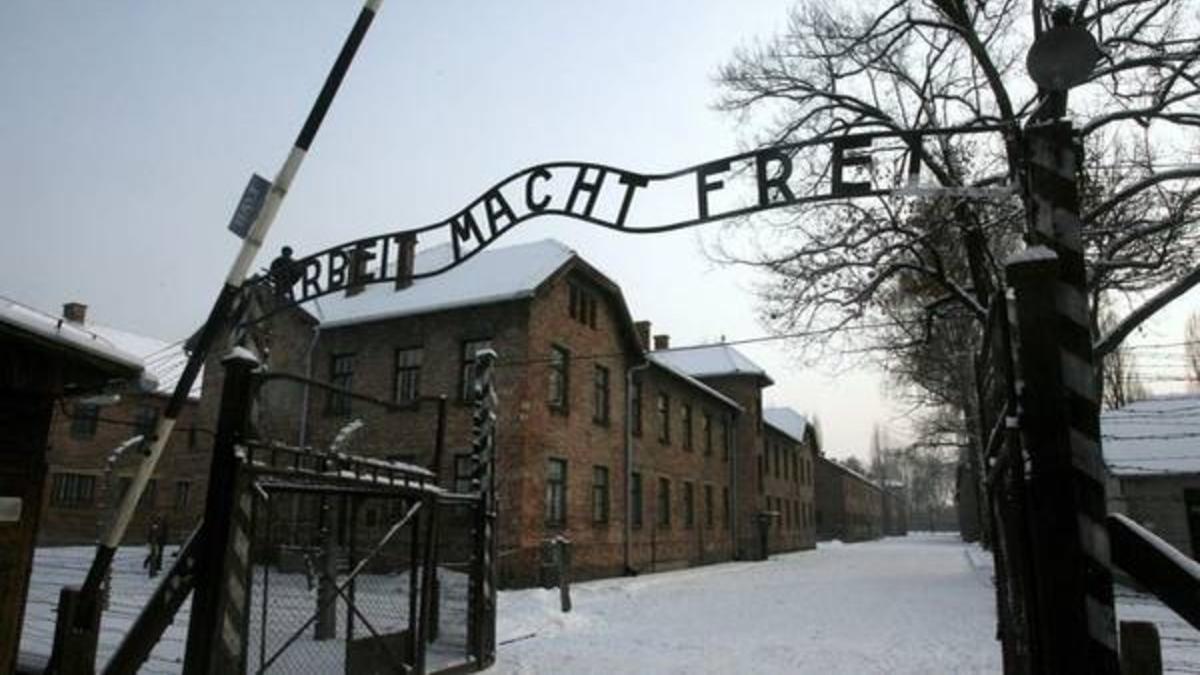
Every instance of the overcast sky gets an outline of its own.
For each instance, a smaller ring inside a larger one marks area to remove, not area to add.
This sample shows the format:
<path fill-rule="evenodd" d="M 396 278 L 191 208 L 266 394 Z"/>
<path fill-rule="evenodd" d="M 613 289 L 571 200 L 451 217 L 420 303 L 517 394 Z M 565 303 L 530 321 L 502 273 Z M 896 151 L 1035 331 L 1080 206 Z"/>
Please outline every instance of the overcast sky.
<path fill-rule="evenodd" d="M 204 318 L 239 243 L 224 227 L 250 173 L 274 176 L 360 7 L 354 0 L 289 0 L 285 3 L 7 0 L 0 5 L 0 220 L 0 294 L 54 313 L 67 300 L 84 301 L 95 321 L 172 340 L 185 336 Z M 447 218 L 500 178 L 534 163 L 553 160 L 594 161 L 645 173 L 681 168 L 738 151 L 752 132 L 710 108 L 718 93 L 712 76 L 734 49 L 781 27 L 791 0 L 743 2 L 682 0 L 584 2 L 407 2 L 386 0 L 281 211 L 259 263 L 265 265 L 285 242 L 302 255 L 327 245 Z M 751 273 L 712 265 L 700 250 L 717 225 L 666 235 L 633 237 L 560 218 L 530 220 L 504 237 L 500 246 L 555 236 L 621 284 L 634 316 L 671 335 L 673 345 L 764 335 L 755 315 Z M 864 454 L 875 422 L 901 430 L 905 410 L 888 402 L 877 373 L 862 367 L 843 372 L 799 369 L 779 344 L 745 346 L 744 350 L 775 377 L 767 402 L 819 415 L 831 455 Z M 1198 304 L 1194 294 L 1138 340 L 1180 340 L 1181 317 Z"/>

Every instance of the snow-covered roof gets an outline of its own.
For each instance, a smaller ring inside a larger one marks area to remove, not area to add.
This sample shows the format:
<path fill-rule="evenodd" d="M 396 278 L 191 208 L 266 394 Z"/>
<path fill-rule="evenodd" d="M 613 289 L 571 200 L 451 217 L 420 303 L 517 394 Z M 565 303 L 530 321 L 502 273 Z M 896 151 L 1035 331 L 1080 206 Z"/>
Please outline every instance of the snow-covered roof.
<path fill-rule="evenodd" d="M 830 457 L 821 456 L 820 459 L 829 465 L 879 490 L 881 486 L 875 481 L 867 476 L 848 466 L 842 462 Z"/>
<path fill-rule="evenodd" d="M 136 372 L 143 370 L 143 362 L 139 355 L 128 349 L 126 345 L 116 343 L 90 326 L 84 326 L 41 311 L 0 296 L 0 323 L 70 349 L 77 350 Z"/>
<path fill-rule="evenodd" d="M 647 353 L 648 360 L 651 364 L 683 380 L 692 386 L 734 408 L 740 411 L 744 409 L 737 402 L 686 373 L 669 364 L 657 359 L 654 352 Z"/>
<path fill-rule="evenodd" d="M 390 283 L 369 284 L 353 296 L 335 295 L 318 301 L 316 312 L 324 328 L 530 297 L 543 282 L 576 254 L 574 250 L 552 238 L 531 243 L 486 249 L 450 272 L 418 280 L 398 293 Z M 449 243 L 418 252 L 414 262 L 414 270 L 417 274 L 446 265 L 453 253 Z"/>
<path fill-rule="evenodd" d="M 787 407 L 772 407 L 763 409 L 763 415 L 765 423 L 800 443 L 804 442 L 808 424 L 806 417 L 792 409 Z"/>
<path fill-rule="evenodd" d="M 188 358 L 182 342 L 170 343 L 156 338 L 133 333 L 97 323 L 87 322 L 84 326 L 126 352 L 134 355 L 143 363 L 147 372 L 155 378 L 157 385 L 153 391 L 158 394 L 169 395 L 174 391 Z M 189 393 L 189 398 L 196 399 L 200 398 L 203 373 L 201 369 Z"/>
<path fill-rule="evenodd" d="M 0 321 L 16 325 L 38 335 L 88 352 L 142 372 L 142 390 L 168 395 L 174 390 L 187 359 L 181 342 L 172 343 L 89 321 L 82 323 L 70 321 L 58 316 L 52 315 L 5 298 L 0 298 Z M 190 398 L 196 399 L 200 397 L 202 376 L 198 376 L 189 394 Z"/>
<path fill-rule="evenodd" d="M 765 379 L 767 384 L 773 384 L 772 380 L 765 370 L 732 346 L 728 345 L 704 345 L 706 346 L 684 347 L 655 351 L 650 354 L 656 361 L 667 364 L 694 377 L 703 377 L 747 374 L 760 376 Z"/>
<path fill-rule="evenodd" d="M 1131 403 L 1120 409 L 1103 411 L 1101 421 L 1103 455 L 1110 471 L 1116 475 L 1151 475 L 1167 473 L 1200 473 L 1200 394 L 1189 394 L 1154 398 Z"/>

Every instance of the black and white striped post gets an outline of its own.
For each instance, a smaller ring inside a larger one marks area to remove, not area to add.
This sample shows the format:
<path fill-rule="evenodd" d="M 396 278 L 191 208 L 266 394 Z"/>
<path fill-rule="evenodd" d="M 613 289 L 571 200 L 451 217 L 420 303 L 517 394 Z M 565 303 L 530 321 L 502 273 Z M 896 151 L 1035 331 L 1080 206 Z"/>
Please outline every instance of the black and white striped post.
<path fill-rule="evenodd" d="M 132 519 L 138 502 L 157 466 L 176 423 L 204 362 L 217 339 L 224 331 L 254 260 L 350 66 L 383 0 L 366 0 L 301 130 L 243 239 L 243 243 L 228 273 L 223 286 L 193 346 L 193 350 L 154 432 L 150 446 L 101 541 L 81 592 L 85 603 L 94 603 L 105 575 Z M 95 630 L 90 617 L 96 613 L 84 610 L 75 624 L 79 631 Z"/>
<path fill-rule="evenodd" d="M 476 546 L 475 559 L 477 567 L 472 580 L 472 603 L 473 615 L 468 628 L 468 643 L 473 649 L 477 663 L 483 668 L 495 659 L 496 639 L 496 567 L 497 541 L 495 529 L 497 512 L 495 439 L 498 401 L 494 380 L 496 353 L 493 349 L 482 349 L 475 356 L 473 378 L 474 407 L 472 433 L 473 445 L 473 489 L 481 495 L 474 539 Z"/>
<path fill-rule="evenodd" d="M 1007 275 L 1016 296 L 1016 335 L 1020 363 L 1018 384 L 1022 443 L 1030 463 L 1028 514 L 1035 601 L 1029 616 L 1034 635 L 1033 658 L 1038 673 L 1119 673 L 1108 536 L 1105 527 L 1105 475 L 1099 433 L 1099 394 L 1091 337 L 1076 173 L 1080 156 L 1069 122 L 1052 121 L 1027 126 L 1025 141 L 1029 218 L 1028 249 L 1008 264 Z"/>

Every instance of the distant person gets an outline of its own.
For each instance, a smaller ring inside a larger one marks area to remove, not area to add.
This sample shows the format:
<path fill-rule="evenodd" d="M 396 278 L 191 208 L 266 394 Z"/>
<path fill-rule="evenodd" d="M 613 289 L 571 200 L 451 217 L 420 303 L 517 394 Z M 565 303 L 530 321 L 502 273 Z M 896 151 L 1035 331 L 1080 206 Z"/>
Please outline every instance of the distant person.
<path fill-rule="evenodd" d="M 162 566 L 162 555 L 165 544 L 166 525 L 161 515 L 156 515 L 151 519 L 147 536 L 148 552 L 143 562 L 143 568 L 148 570 L 150 578 L 156 577 Z"/>

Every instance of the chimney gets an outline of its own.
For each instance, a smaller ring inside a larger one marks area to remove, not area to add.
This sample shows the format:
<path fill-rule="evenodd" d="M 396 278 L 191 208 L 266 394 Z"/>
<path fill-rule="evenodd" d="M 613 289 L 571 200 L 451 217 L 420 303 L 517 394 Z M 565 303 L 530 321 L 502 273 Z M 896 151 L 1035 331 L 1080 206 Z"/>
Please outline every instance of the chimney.
<path fill-rule="evenodd" d="M 651 325 L 649 321 L 636 321 L 634 324 L 634 329 L 642 349 L 648 350 L 650 346 Z"/>
<path fill-rule="evenodd" d="M 87 305 L 79 302 L 68 302 L 63 305 L 62 315 L 64 319 L 73 323 L 84 324 L 86 316 Z"/>
<path fill-rule="evenodd" d="M 669 335 L 665 334 L 654 335 L 654 350 L 665 350 L 669 349 Z"/>
<path fill-rule="evenodd" d="M 411 234 L 397 236 L 395 240 L 398 246 L 395 285 L 395 289 L 399 290 L 409 287 L 412 283 L 412 276 L 414 269 L 416 236 Z"/>

